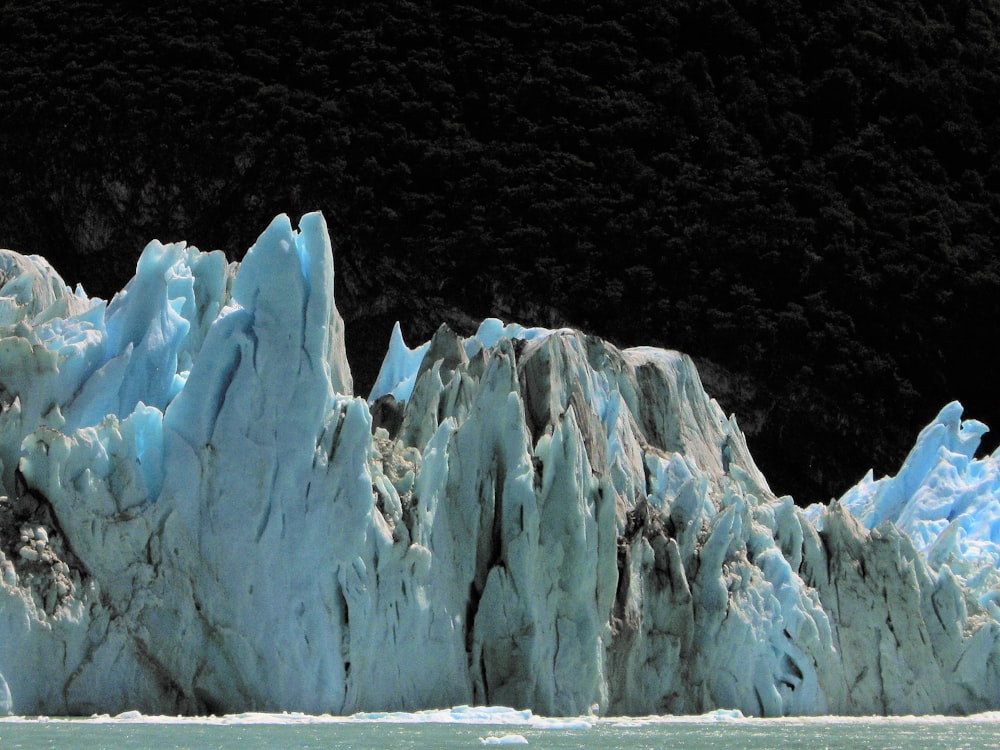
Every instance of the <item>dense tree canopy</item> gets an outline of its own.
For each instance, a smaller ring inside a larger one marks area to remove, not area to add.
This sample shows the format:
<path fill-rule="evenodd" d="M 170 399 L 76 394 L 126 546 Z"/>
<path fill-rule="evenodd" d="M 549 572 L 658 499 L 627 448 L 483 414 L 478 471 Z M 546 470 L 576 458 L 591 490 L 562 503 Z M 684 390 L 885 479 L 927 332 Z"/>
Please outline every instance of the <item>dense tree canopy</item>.
<path fill-rule="evenodd" d="M 805 502 L 837 495 L 869 469 L 894 471 L 919 429 L 948 399 L 961 398 L 970 414 L 1000 428 L 994 376 L 974 350 L 991 346 L 1000 310 L 1000 117 L 1000 6 L 983 0 L 815 0 L 611 0 L 583 7 L 543 2 L 373 2 L 335 6 L 291 0 L 193 1 L 153 4 L 9 0 L 0 6 L 0 246 L 46 255 L 65 276 L 95 294 L 110 295 L 129 277 L 145 241 L 182 239 L 238 257 L 273 215 L 323 209 L 337 243 L 338 293 L 357 381 L 370 385 L 395 318 L 411 340 L 423 339 L 443 320 L 465 333 L 487 314 L 530 323 L 578 326 L 622 345 L 651 344 L 686 350 L 700 362 L 709 391 L 739 416 L 772 487 Z"/>

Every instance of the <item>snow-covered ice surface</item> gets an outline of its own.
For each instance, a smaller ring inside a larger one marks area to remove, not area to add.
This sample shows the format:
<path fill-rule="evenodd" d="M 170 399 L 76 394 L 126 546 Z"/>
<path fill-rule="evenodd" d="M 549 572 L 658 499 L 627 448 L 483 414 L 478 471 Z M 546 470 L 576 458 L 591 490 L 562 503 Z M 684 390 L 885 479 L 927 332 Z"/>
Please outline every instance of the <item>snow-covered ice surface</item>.
<path fill-rule="evenodd" d="M 370 399 L 354 397 L 335 298 L 333 260 L 323 217 L 310 213 L 294 229 L 286 216 L 275 218 L 239 266 L 182 244 L 149 244 L 129 285 L 109 303 L 69 290 L 44 260 L 0 252 L 0 637 L 0 713 L 71 715 L 272 712 L 376 716 L 383 720 L 441 706 L 516 706 L 539 715 L 587 716 L 718 713 L 714 721 L 745 715 L 967 713 L 1000 708 L 1000 627 L 988 594 L 973 585 L 990 577 L 970 530 L 991 527 L 982 503 L 992 465 L 981 469 L 968 448 L 976 426 L 959 431 L 948 450 L 966 457 L 968 495 L 945 514 L 970 517 L 950 544 L 967 564 L 937 557 L 918 532 L 883 524 L 897 501 L 880 499 L 871 530 L 846 511 L 849 499 L 807 517 L 787 498 L 775 498 L 751 457 L 737 423 L 706 395 L 689 357 L 648 347 L 623 351 L 577 331 L 525 328 L 489 319 L 468 339 L 443 327 L 426 343 L 411 350 L 397 327 Z M 922 507 L 944 501 L 928 489 Z"/>

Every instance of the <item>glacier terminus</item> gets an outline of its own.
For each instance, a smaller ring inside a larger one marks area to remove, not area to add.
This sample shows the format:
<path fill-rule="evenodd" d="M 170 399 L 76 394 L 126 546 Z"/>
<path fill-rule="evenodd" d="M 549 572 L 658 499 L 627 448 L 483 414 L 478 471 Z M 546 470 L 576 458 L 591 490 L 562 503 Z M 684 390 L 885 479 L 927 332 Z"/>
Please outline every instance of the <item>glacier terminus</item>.
<path fill-rule="evenodd" d="M 866 477 L 839 500 L 802 510 L 770 490 L 737 424 L 705 393 L 693 362 L 681 353 L 651 348 L 622 349 L 574 330 L 528 328 L 488 318 L 470 338 L 442 326 L 429 342 L 410 349 L 397 325 L 372 393 L 356 397 L 344 346 L 344 324 L 335 304 L 333 254 L 324 218 L 275 218 L 239 264 L 183 244 L 149 243 L 129 284 L 109 302 L 70 289 L 43 258 L 0 252 L 0 714 L 221 713 L 257 710 L 337 714 L 472 705 L 506 705 L 548 715 L 643 715 L 737 709 L 748 715 L 968 713 L 1000 709 L 1000 454 L 975 458 L 984 427 L 950 403 L 925 430 L 896 477 Z"/>

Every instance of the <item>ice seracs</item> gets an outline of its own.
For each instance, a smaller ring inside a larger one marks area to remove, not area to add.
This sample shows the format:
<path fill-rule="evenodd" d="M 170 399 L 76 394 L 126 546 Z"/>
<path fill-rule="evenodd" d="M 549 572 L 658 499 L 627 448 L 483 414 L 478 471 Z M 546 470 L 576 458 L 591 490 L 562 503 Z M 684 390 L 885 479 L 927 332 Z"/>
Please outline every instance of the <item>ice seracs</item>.
<path fill-rule="evenodd" d="M 870 530 L 884 523 L 891 523 L 908 535 L 922 556 L 935 571 L 946 568 L 962 582 L 982 605 L 998 617 L 997 600 L 1000 590 L 1000 450 L 978 460 L 975 456 L 987 427 L 977 420 L 962 420 L 962 405 L 953 401 L 946 406 L 918 437 L 914 447 L 895 476 L 875 480 L 871 471 L 839 501 Z M 820 519 L 823 506 L 812 506 L 805 513 L 814 520 Z"/>
<path fill-rule="evenodd" d="M 323 217 L 310 213 L 294 229 L 288 217 L 276 217 L 239 266 L 182 244 L 147 246 L 131 283 L 109 303 L 69 291 L 45 262 L 8 253 L 0 267 L 0 469 L 0 709 L 22 713 L 302 711 L 316 713 L 412 710 L 468 704 L 508 705 L 549 715 L 695 713 L 724 708 L 754 715 L 829 713 L 961 713 L 996 708 L 1000 694 L 1000 626 L 990 609 L 969 596 L 971 575 L 953 563 L 943 564 L 893 525 L 868 528 L 848 513 L 849 499 L 818 511 L 815 525 L 787 498 L 774 498 L 737 425 L 704 391 L 691 359 L 650 347 L 624 350 L 576 331 L 527 328 L 489 318 L 468 338 L 442 327 L 430 341 L 410 349 L 397 326 L 370 398 L 354 397 L 334 293 L 333 259 Z M 972 426 L 951 439 L 947 466 L 969 468 L 981 495 L 991 469 L 975 468 Z M 919 459 L 906 487 L 927 486 L 929 460 Z M 886 519 L 897 500 L 876 501 Z"/>

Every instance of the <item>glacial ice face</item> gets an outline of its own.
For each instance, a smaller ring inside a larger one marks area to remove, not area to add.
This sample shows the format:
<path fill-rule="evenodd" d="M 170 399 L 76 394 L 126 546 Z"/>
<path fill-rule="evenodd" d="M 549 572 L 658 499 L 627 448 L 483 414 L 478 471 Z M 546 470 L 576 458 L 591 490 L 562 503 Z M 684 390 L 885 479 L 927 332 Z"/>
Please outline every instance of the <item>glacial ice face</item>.
<path fill-rule="evenodd" d="M 946 405 L 922 433 L 896 476 L 874 480 L 871 471 L 840 499 L 840 503 L 858 518 L 867 529 L 890 522 L 910 537 L 926 562 L 935 570 L 950 569 L 982 605 L 989 608 L 994 617 L 1000 616 L 997 599 L 1000 594 L 1000 450 L 981 459 L 974 458 L 987 427 L 977 420 L 962 420 L 962 407 L 957 401 Z M 819 521 L 824 507 L 815 505 L 806 510 L 807 518 Z"/>
<path fill-rule="evenodd" d="M 4 491 L 0 519 L 0 709 L 22 713 L 167 712 L 407 710 L 465 704 L 513 705 L 545 714 L 702 712 L 723 707 L 753 714 L 968 712 L 996 708 L 1000 691 L 1000 624 L 974 601 L 950 568 L 928 566 L 908 536 L 887 525 L 868 531 L 838 503 L 822 512 L 820 532 L 787 498 L 774 498 L 737 425 L 705 393 L 690 358 L 649 347 L 623 351 L 575 331 L 534 329 L 488 320 L 468 339 L 442 327 L 429 342 L 410 350 L 397 327 L 370 400 L 353 397 L 334 293 L 332 255 L 322 216 L 311 214 L 295 230 L 283 215 L 271 224 L 238 267 L 186 246 L 150 243 L 130 284 L 109 304 L 70 292 L 44 262 L 11 254 L 0 280 L 0 456 Z"/>

